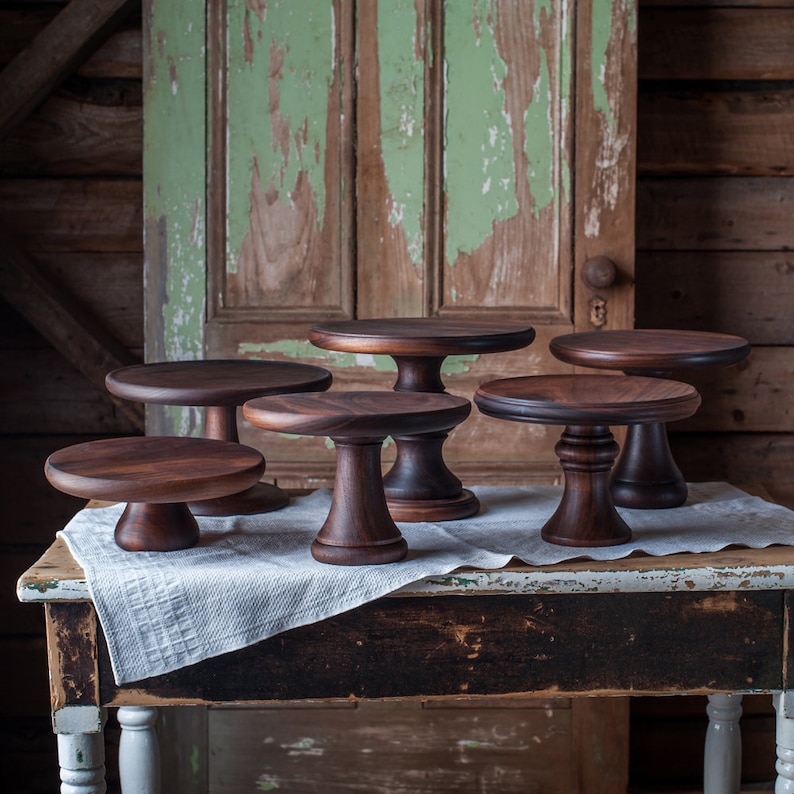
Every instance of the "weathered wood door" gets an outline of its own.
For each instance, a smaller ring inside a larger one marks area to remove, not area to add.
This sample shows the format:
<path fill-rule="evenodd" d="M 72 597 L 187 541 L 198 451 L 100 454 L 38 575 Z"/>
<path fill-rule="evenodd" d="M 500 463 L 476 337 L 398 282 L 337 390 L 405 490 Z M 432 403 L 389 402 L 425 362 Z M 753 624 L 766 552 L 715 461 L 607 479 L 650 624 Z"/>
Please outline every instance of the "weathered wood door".
<path fill-rule="evenodd" d="M 336 388 L 391 388 L 395 374 L 391 360 L 320 351 L 306 341 L 307 328 L 318 320 L 402 316 L 518 318 L 536 327 L 536 342 L 519 352 L 448 359 L 445 382 L 449 391 L 470 398 L 479 382 L 496 377 L 566 371 L 546 350 L 553 335 L 594 327 L 628 327 L 633 318 L 635 15 L 632 0 L 455 0 L 304 0 L 300 3 L 257 0 L 208 0 L 207 15 L 151 0 L 146 105 L 146 151 L 148 360 L 206 357 L 256 357 L 306 361 L 333 369 Z M 560 428 L 509 425 L 475 413 L 446 442 L 445 456 L 465 482 L 532 482 L 558 476 L 553 448 Z M 333 470 L 333 454 L 320 439 L 268 437 L 243 426 L 242 439 L 265 450 L 269 475 L 288 487 L 328 482 Z M 580 279 L 584 261 L 599 254 L 609 256 L 619 268 L 615 284 L 599 291 Z M 196 421 L 189 410 L 158 413 L 155 424 L 165 432 L 185 432 Z"/>

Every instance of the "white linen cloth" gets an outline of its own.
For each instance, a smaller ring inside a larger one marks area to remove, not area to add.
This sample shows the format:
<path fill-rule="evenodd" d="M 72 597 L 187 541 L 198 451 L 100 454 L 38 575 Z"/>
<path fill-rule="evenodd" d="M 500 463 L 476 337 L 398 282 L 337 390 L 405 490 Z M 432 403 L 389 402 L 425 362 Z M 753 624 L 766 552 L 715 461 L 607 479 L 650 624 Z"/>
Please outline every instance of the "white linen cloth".
<path fill-rule="evenodd" d="M 319 564 L 310 555 L 310 544 L 329 512 L 331 491 L 320 491 L 294 499 L 286 509 L 260 515 L 197 518 L 202 534 L 197 547 L 173 552 L 126 552 L 115 545 L 113 532 L 124 505 L 84 509 L 59 533 L 86 572 L 87 582 L 107 641 L 116 683 L 122 684 L 161 674 L 252 644 L 282 631 L 339 614 L 429 576 L 443 575 L 461 567 L 493 569 L 505 566 L 515 557 L 530 565 L 546 565 L 582 557 L 598 560 L 619 559 L 639 551 L 652 555 L 715 551 L 735 543 L 757 549 L 775 544 L 794 545 L 794 512 L 720 483 L 692 485 L 686 505 L 668 510 L 618 510 L 634 532 L 630 543 L 602 548 L 572 548 L 543 542 L 539 530 L 560 503 L 561 486 L 473 487 L 482 504 L 481 514 L 469 519 L 439 523 L 398 523 L 410 547 L 407 559 L 398 563 L 352 567 Z"/>

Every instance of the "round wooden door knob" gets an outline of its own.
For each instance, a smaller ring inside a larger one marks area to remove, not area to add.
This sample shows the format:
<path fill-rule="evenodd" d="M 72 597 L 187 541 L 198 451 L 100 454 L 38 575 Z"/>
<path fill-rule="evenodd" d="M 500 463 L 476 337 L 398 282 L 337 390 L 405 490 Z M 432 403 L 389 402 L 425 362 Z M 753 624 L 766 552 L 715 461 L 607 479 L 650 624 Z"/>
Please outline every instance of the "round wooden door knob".
<path fill-rule="evenodd" d="M 594 289 L 604 289 L 612 285 L 615 281 L 617 277 L 617 268 L 614 262 L 606 256 L 596 256 L 586 261 L 583 266 L 581 273 L 583 281 L 590 287 Z"/>
<path fill-rule="evenodd" d="M 221 497 L 244 490 L 257 483 L 264 470 L 264 459 L 258 451 L 237 443 L 208 439 L 176 437 L 131 437 L 92 441 L 64 448 L 50 455 L 45 464 L 45 474 L 50 483 L 59 490 L 77 497 L 128 503 L 116 526 L 114 535 L 117 545 L 129 551 L 170 551 L 191 547 L 199 539 L 199 526 L 185 503 L 194 500 Z"/>
<path fill-rule="evenodd" d="M 244 416 L 255 426 L 274 431 L 317 436 L 328 436 L 334 441 L 337 457 L 337 466 L 330 512 L 311 547 L 311 554 L 320 562 L 344 565 L 377 564 L 399 561 L 407 555 L 408 547 L 387 507 L 381 470 L 381 444 L 388 435 L 446 432 L 468 417 L 472 406 L 468 400 L 446 394 L 382 392 L 334 392 L 274 396 L 254 399 L 243 405 Z"/>

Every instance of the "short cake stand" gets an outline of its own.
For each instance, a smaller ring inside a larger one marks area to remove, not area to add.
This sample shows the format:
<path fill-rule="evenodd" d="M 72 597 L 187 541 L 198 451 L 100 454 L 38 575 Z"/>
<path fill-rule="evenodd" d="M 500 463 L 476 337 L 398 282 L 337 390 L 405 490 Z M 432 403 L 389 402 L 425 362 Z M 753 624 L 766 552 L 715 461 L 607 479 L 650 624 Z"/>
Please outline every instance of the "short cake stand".
<path fill-rule="evenodd" d="M 264 459 L 259 451 L 236 443 L 207 439 L 157 436 L 103 439 L 66 447 L 51 454 L 45 464 L 45 475 L 52 485 L 63 492 L 83 498 L 128 502 L 115 528 L 115 542 L 127 551 L 170 551 L 187 548 L 195 544 L 199 537 L 199 526 L 185 503 L 199 497 L 222 497 L 250 487 L 258 481 L 264 471 Z"/>
<path fill-rule="evenodd" d="M 154 363 L 124 367 L 111 372 L 106 377 L 106 386 L 112 394 L 130 400 L 146 403 L 205 407 L 204 437 L 231 442 L 239 442 L 235 409 L 253 397 L 293 392 L 322 391 L 331 387 L 332 375 L 323 368 L 300 363 L 241 359 L 237 360 L 204 360 Z M 244 491 L 220 498 L 204 498 L 198 495 L 190 503 L 190 509 L 196 515 L 218 516 L 262 513 L 282 508 L 288 504 L 289 496 L 285 491 L 269 483 L 259 482 Z"/>
<path fill-rule="evenodd" d="M 555 449 L 565 475 L 563 495 L 558 508 L 542 529 L 542 537 L 548 542 L 570 546 L 605 546 L 621 544 L 631 539 L 631 530 L 617 512 L 610 493 L 609 475 L 619 448 L 608 426 L 677 420 L 692 416 L 700 403 L 700 398 L 693 386 L 674 381 L 632 376 L 592 375 L 531 376 L 491 381 L 480 386 L 473 399 L 482 413 L 496 418 L 515 421 L 566 425 Z"/>
<path fill-rule="evenodd" d="M 675 370 L 732 365 L 746 358 L 750 351 L 750 344 L 741 337 L 717 333 L 677 330 L 628 329 L 577 333 L 557 337 L 550 342 L 550 350 L 555 357 L 570 364 L 593 368 L 622 370 L 625 374 L 665 378 Z M 613 470 L 611 488 L 615 504 L 626 507 L 653 509 L 676 507 L 684 503 L 688 492 L 686 483 L 672 456 L 664 423 L 636 424 L 629 427 L 622 452 Z"/>
<path fill-rule="evenodd" d="M 273 431 L 331 437 L 336 447 L 337 465 L 330 511 L 311 548 L 312 555 L 320 562 L 342 565 L 378 564 L 399 561 L 405 557 L 408 547 L 387 507 L 381 471 L 381 451 L 383 439 L 394 434 L 436 433 L 449 431 L 469 415 L 472 406 L 467 399 L 446 394 L 396 394 L 390 391 L 358 392 L 351 391 L 273 396 L 254 399 L 243 405 L 243 415 L 255 426 Z"/>
<path fill-rule="evenodd" d="M 526 324 L 477 319 L 455 320 L 432 318 L 396 318 L 324 322 L 313 326 L 308 338 L 316 347 L 343 352 L 391 355 L 397 366 L 397 378 L 393 388 L 395 392 L 446 393 L 441 376 L 441 366 L 448 355 L 496 353 L 525 348 L 535 339 L 534 329 Z M 391 469 L 384 477 L 385 494 L 391 515 L 398 521 L 439 521 L 466 518 L 479 512 L 479 502 L 474 494 L 463 488 L 460 479 L 450 471 L 443 459 L 442 448 L 448 432 L 429 432 L 421 434 L 401 434 L 394 436 L 397 457 Z"/>

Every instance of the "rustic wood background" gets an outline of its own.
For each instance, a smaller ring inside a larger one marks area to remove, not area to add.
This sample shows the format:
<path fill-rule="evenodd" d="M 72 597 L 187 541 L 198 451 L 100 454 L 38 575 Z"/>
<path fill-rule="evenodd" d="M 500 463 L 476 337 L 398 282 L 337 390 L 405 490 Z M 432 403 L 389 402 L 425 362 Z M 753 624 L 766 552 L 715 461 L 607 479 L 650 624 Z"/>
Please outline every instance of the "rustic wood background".
<path fill-rule="evenodd" d="M 14 582 L 81 503 L 54 491 L 43 478 L 43 460 L 51 451 L 77 441 L 139 432 L 141 415 L 110 400 L 98 386 L 105 368 L 141 359 L 143 346 L 142 135 L 141 11 L 136 2 L 1 0 L 0 7 L 0 350 L 2 533 L 0 537 L 0 653 L 8 686 L 0 708 L 0 741 L 6 791 L 38 793 L 57 790 L 57 766 L 48 721 L 47 676 L 41 611 L 15 602 Z M 794 410 L 791 397 L 794 374 L 794 63 L 794 1 L 641 1 L 639 13 L 640 88 L 638 110 L 636 313 L 638 327 L 664 326 L 729 332 L 746 336 L 755 348 L 746 364 L 696 377 L 704 396 L 704 409 L 673 432 L 673 451 L 687 478 L 761 485 L 777 499 L 794 507 Z M 705 705 L 700 698 L 640 699 L 632 701 L 631 790 L 698 790 Z M 749 698 L 743 723 L 746 781 L 768 780 L 773 776 L 773 722 L 767 698 Z M 41 31 L 51 39 L 40 58 L 30 46 Z M 108 731 L 111 791 L 116 732 Z M 221 729 L 227 716 L 220 711 L 211 719 Z M 361 718 L 380 729 L 378 713 Z M 313 718 L 298 711 L 292 722 Z M 104 18 L 98 7 L 114 7 Z"/>

